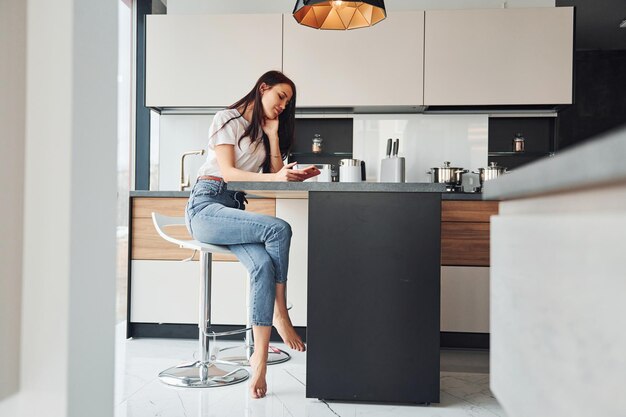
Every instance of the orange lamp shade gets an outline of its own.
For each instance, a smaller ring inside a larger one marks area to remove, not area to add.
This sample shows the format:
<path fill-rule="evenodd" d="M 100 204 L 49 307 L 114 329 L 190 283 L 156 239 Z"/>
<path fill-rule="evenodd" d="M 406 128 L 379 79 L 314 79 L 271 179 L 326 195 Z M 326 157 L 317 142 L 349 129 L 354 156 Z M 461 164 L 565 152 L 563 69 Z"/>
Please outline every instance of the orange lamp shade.
<path fill-rule="evenodd" d="M 303 25 L 318 29 L 329 30 L 346 30 L 367 27 L 371 26 L 386 18 L 386 12 L 383 0 L 356 1 L 326 0 L 297 0 L 293 13 L 293 15 L 297 22 Z"/>

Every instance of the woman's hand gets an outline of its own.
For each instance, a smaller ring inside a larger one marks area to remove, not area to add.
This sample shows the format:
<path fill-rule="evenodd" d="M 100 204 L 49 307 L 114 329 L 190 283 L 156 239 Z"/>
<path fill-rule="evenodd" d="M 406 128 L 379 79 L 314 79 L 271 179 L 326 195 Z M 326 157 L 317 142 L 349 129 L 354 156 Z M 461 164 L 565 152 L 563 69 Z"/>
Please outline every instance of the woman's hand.
<path fill-rule="evenodd" d="M 278 138 L 278 133 L 279 121 L 277 116 L 275 119 L 269 119 L 264 117 L 262 123 L 262 128 L 265 133 L 270 139 L 274 138 Z"/>
<path fill-rule="evenodd" d="M 293 162 L 283 166 L 278 172 L 274 173 L 274 181 L 302 181 L 306 175 L 305 171 L 292 169 L 292 167 L 298 162 Z"/>

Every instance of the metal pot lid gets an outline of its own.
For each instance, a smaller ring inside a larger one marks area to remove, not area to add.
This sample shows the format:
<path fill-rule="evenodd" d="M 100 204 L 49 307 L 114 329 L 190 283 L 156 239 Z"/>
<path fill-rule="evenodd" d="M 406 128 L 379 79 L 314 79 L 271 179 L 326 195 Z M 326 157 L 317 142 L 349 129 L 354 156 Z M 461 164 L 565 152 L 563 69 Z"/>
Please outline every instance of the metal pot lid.
<path fill-rule="evenodd" d="M 430 169 L 435 170 L 446 169 L 455 170 L 463 170 L 463 168 L 459 167 L 453 167 L 449 165 L 452 164 L 448 161 L 446 161 L 442 164 L 445 166 L 441 167 L 434 167 Z"/>
<path fill-rule="evenodd" d="M 500 166 L 499 166 L 497 162 L 490 162 L 488 167 L 484 168 L 479 168 L 479 172 L 480 170 L 487 171 L 506 171 L 507 169 L 506 167 Z"/>

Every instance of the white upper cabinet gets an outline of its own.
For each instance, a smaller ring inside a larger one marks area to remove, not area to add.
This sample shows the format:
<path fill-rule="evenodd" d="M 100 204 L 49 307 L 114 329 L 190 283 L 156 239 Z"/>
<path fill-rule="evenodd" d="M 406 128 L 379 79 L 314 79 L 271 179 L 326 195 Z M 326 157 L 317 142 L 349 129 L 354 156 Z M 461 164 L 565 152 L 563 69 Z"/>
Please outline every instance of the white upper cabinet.
<path fill-rule="evenodd" d="M 282 16 L 278 14 L 232 14 L 228 15 L 152 15 L 147 17 L 146 32 L 146 107 L 226 107 L 246 94 L 261 74 L 269 70 L 282 70 Z"/>
<path fill-rule="evenodd" d="M 262 73 L 272 69 L 282 70 L 297 84 L 297 107 L 404 107 L 430 105 L 531 105 L 572 103 L 573 83 L 573 32 L 574 10 L 570 7 L 445 10 L 395 12 L 373 27 L 347 31 L 319 30 L 299 25 L 290 14 L 152 15 L 147 17 L 146 50 L 146 106 L 151 107 L 224 107 L 233 103 L 247 92 Z"/>
<path fill-rule="evenodd" d="M 403 106 L 418 106 L 423 104 L 423 59 L 424 11 L 411 12 L 389 13 L 386 19 L 372 27 L 346 31 L 318 30 L 299 25 L 291 15 L 284 14 L 284 45 L 283 68 L 286 75 L 292 78 L 297 87 L 297 107 Z"/>
<path fill-rule="evenodd" d="M 427 11 L 425 19 L 425 40 L 424 105 L 504 105 L 527 104 L 572 104 L 573 24 L 573 7 L 557 7 L 553 8 L 528 8 L 473 10 L 449 10 Z"/>

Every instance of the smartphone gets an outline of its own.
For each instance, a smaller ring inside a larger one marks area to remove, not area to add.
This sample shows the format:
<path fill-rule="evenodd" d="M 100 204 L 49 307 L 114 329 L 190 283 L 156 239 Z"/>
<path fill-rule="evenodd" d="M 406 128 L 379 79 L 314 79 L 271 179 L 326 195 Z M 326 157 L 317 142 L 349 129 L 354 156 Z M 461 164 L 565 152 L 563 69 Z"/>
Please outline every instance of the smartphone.
<path fill-rule="evenodd" d="M 297 169 L 302 171 L 305 173 L 302 177 L 303 180 L 305 180 L 316 176 L 320 174 L 321 172 L 316 166 L 312 165 L 302 168 L 298 167 Z"/>

